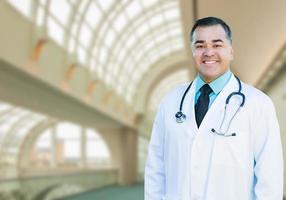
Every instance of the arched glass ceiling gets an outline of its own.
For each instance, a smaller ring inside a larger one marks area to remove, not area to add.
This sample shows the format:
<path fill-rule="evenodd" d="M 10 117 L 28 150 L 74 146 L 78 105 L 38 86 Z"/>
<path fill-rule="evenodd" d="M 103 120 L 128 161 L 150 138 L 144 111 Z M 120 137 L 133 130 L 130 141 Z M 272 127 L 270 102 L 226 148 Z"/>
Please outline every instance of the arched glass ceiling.
<path fill-rule="evenodd" d="M 84 153 L 86 160 L 86 166 L 92 168 L 101 168 L 112 167 L 111 155 L 108 147 L 103 139 L 96 130 L 67 122 L 63 122 L 55 124 L 51 124 L 43 130 L 38 128 L 42 125 L 46 126 L 44 122 L 52 121 L 56 122 L 48 116 L 6 103 L 0 101 L 0 169 L 0 177 L 8 177 L 17 175 L 14 172 L 10 174 L 11 169 L 17 167 L 18 158 L 20 158 L 21 148 L 26 137 L 37 134 L 40 135 L 34 146 L 40 151 L 35 151 L 31 152 L 31 158 L 33 158 L 31 164 L 35 163 L 37 164 L 46 162 L 46 156 L 52 158 L 51 153 L 53 151 L 48 152 L 47 149 L 51 149 L 54 147 L 52 141 L 55 141 L 55 145 L 59 145 L 59 153 L 62 157 L 61 161 L 70 162 L 70 160 L 81 160 Z M 83 144 L 85 144 L 85 152 L 81 152 Z M 40 131 L 38 133 L 34 131 Z"/>
<path fill-rule="evenodd" d="M 32 112 L 22 108 L 13 106 L 4 102 L 0 102 L 0 166 L 2 162 L 2 164 L 7 166 L 16 164 L 16 159 L 20 149 L 20 145 L 21 145 L 25 137 L 33 127 L 39 123 L 47 118 L 47 117 L 38 113 Z"/>
<path fill-rule="evenodd" d="M 190 79 L 189 75 L 189 71 L 188 69 L 184 69 L 176 72 L 162 80 L 153 91 L 151 95 L 150 101 L 148 102 L 147 109 L 150 111 L 156 111 L 159 104 L 159 103 L 163 97 L 171 88 L 180 84 L 187 83 L 188 83 Z"/>
<path fill-rule="evenodd" d="M 46 119 L 46 117 L 40 114 L 31 112 L 24 109 L 18 107 L 14 107 L 8 104 L 2 103 L 0 103 L 1 107 L 1 108 L 6 107 L 6 109 L 1 109 L 0 114 L 0 148 L 3 150 L 2 148 L 8 146 L 12 149 L 18 146 L 20 141 L 23 139 L 28 132 L 28 130 L 36 124 L 45 119 Z M 7 150 L 5 151 L 9 151 L 9 149 Z"/>
<path fill-rule="evenodd" d="M 45 167 L 49 167 L 56 163 L 63 166 L 72 164 L 76 166 L 78 164 L 79 166 L 84 163 L 87 167 L 96 168 L 102 168 L 111 167 L 112 164 L 110 151 L 107 145 L 99 133 L 94 130 L 95 129 L 86 128 L 67 122 L 62 122 L 51 128 L 47 129 L 40 135 L 35 143 L 33 148 L 30 154 L 30 162 L 33 167 L 38 167 L 42 168 Z M 53 158 L 53 152 L 56 152 L 56 157 Z M 83 144 L 85 145 L 83 149 Z"/>
<path fill-rule="evenodd" d="M 37 25 L 45 28 L 47 35 L 63 47 L 66 48 L 71 55 L 75 55 L 80 63 L 84 66 L 88 67 L 100 79 L 110 86 L 120 95 L 124 96 L 127 101 L 131 102 L 136 90 L 137 85 L 144 74 L 153 64 L 176 51 L 184 48 L 179 1 L 175 0 L 166 1 L 162 0 L 123 0 L 119 1 L 111 0 L 37 0 L 32 2 L 32 0 L 25 0 L 21 1 L 9 0 L 10 3 L 27 16 L 33 20 Z"/>

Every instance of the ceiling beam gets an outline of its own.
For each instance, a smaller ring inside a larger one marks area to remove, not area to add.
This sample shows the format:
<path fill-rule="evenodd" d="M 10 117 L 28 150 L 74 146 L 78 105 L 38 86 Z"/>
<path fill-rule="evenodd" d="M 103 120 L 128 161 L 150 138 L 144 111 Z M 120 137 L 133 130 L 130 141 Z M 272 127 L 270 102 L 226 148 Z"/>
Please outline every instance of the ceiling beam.
<path fill-rule="evenodd" d="M 106 114 L 105 113 L 77 98 L 67 93 L 65 93 L 59 89 L 48 84 L 42 80 L 25 71 L 13 66 L 5 61 L 0 59 L 0 66 L 1 70 L 0 77 L 0 100 L 22 107 L 57 118 L 60 120 L 66 120 L 92 127 L 102 127 L 109 126 L 116 128 L 126 126 L 131 127 L 133 126 Z"/>

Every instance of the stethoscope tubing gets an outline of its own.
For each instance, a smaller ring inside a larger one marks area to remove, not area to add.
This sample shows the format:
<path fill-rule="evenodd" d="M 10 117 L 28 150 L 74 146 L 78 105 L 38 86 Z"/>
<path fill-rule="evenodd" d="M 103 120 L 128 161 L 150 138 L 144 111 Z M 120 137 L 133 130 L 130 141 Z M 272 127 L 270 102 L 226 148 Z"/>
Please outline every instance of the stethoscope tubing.
<path fill-rule="evenodd" d="M 226 135 L 226 132 L 229 130 L 230 124 L 240 109 L 240 108 L 244 106 L 245 102 L 245 95 L 241 92 L 242 88 L 242 85 L 240 79 L 236 76 L 234 75 L 238 83 L 239 88 L 237 92 L 232 92 L 227 98 L 225 104 L 225 108 L 223 120 L 220 126 L 220 130 L 223 124 L 226 112 L 226 108 L 229 103 L 230 99 L 234 96 L 237 95 L 241 96 L 242 100 L 239 107 L 230 121 L 227 129 L 225 133 L 217 132 L 214 128 L 210 130 L 214 133 L 221 136 L 236 136 L 236 133 L 233 133 L 229 135 Z M 185 121 L 186 117 L 186 116 L 182 111 L 185 98 L 192 85 L 193 82 L 191 82 L 186 89 L 182 97 L 180 104 L 179 110 L 175 115 L 175 116 L 177 123 L 182 123 Z"/>

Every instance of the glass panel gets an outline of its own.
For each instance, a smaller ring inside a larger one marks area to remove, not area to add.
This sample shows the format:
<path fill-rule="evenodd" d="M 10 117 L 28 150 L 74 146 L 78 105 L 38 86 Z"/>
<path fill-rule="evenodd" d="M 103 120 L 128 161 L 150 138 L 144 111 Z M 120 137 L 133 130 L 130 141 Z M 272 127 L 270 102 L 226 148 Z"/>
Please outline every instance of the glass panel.
<path fill-rule="evenodd" d="M 138 37 L 144 37 L 146 34 L 150 29 L 150 27 L 146 24 L 143 24 L 139 25 L 139 26 L 136 30 L 138 34 Z"/>
<path fill-rule="evenodd" d="M 182 39 L 183 38 L 180 37 L 176 38 L 176 39 L 172 41 L 171 46 L 171 47 L 173 51 L 176 50 L 184 48 L 183 44 Z"/>
<path fill-rule="evenodd" d="M 34 167 L 46 167 L 50 165 L 52 161 L 52 148 L 51 137 L 52 133 L 51 129 L 46 129 L 42 134 L 37 140 L 34 147 L 30 153 L 30 164 Z"/>
<path fill-rule="evenodd" d="M 80 157 L 80 139 L 81 131 L 80 127 L 74 124 L 65 122 L 66 123 L 61 123 L 57 125 L 56 129 L 57 133 L 57 147 L 58 149 L 62 149 L 62 156 L 64 160 L 64 162 L 69 163 L 69 162 L 73 163 L 77 161 Z"/>
<path fill-rule="evenodd" d="M 115 0 L 97 0 L 97 1 L 103 10 L 106 11 L 110 8 L 114 1 Z"/>
<path fill-rule="evenodd" d="M 178 28 L 174 28 L 176 29 L 170 29 L 169 31 L 169 35 L 173 37 L 178 37 L 178 36 L 182 37 L 182 30 Z"/>
<path fill-rule="evenodd" d="M 155 16 L 150 19 L 150 24 L 152 28 L 154 28 L 158 26 L 163 23 L 164 19 L 162 15 L 160 14 L 159 14 Z"/>
<path fill-rule="evenodd" d="M 119 62 L 122 62 L 123 60 L 123 58 L 124 60 L 127 55 L 127 51 L 126 50 L 128 49 L 124 48 L 117 53 L 117 58 Z"/>
<path fill-rule="evenodd" d="M 85 24 L 84 23 L 81 27 L 80 35 L 78 36 L 81 38 L 79 38 L 82 45 L 87 48 L 90 44 L 91 39 L 92 37 L 92 33 L 88 26 Z"/>
<path fill-rule="evenodd" d="M 147 44 L 144 45 L 144 48 L 145 52 L 148 52 L 149 50 L 154 48 L 155 46 L 155 45 L 154 41 L 150 40 L 149 40 Z"/>
<path fill-rule="evenodd" d="M 165 16 L 166 20 L 170 21 L 175 19 L 179 19 L 180 15 L 179 10 L 174 8 L 175 9 L 170 9 L 166 11 L 165 12 Z"/>
<path fill-rule="evenodd" d="M 155 5 L 155 4 L 159 2 L 159 0 L 141 0 L 141 2 L 144 7 L 144 8 L 148 8 Z"/>
<path fill-rule="evenodd" d="M 21 126 L 17 132 L 17 136 L 21 138 L 22 138 L 28 134 L 31 129 L 32 128 L 37 124 L 41 122 L 42 120 L 46 119 L 46 117 L 34 114 L 31 113 L 28 117 L 27 115 L 28 118 L 25 123 L 24 123 L 22 127 Z"/>
<path fill-rule="evenodd" d="M 49 36 L 55 40 L 55 41 L 61 45 L 63 45 L 64 34 L 63 29 L 60 25 L 56 23 L 53 19 L 49 17 L 48 20 L 48 32 Z"/>
<path fill-rule="evenodd" d="M 5 115 L 5 118 L 0 120 L 5 120 L 3 124 L 2 122 L 0 125 L 0 132 L 7 133 L 13 124 L 19 122 L 17 121 L 23 117 L 23 116 L 27 114 L 27 111 L 25 111 L 21 109 L 16 109 L 9 113 L 10 114 Z"/>
<path fill-rule="evenodd" d="M 162 57 L 167 55 L 171 53 L 172 52 L 172 48 L 171 50 L 168 46 L 166 47 L 162 47 L 164 48 L 160 49 L 160 54 Z"/>
<path fill-rule="evenodd" d="M 44 131 L 40 136 L 35 144 L 36 144 L 36 148 L 39 149 L 51 149 L 51 140 L 52 130 L 50 129 L 48 129 Z"/>
<path fill-rule="evenodd" d="M 107 34 L 105 36 L 105 44 L 109 47 L 111 47 L 113 44 L 114 40 L 116 36 L 115 32 L 111 30 L 109 30 Z"/>
<path fill-rule="evenodd" d="M 127 45 L 124 47 L 128 49 L 133 46 L 131 45 L 135 45 L 133 44 L 135 43 L 139 40 L 134 36 L 136 35 L 131 35 L 127 41 L 125 45 Z"/>
<path fill-rule="evenodd" d="M 64 122 L 59 124 L 58 124 L 56 128 L 57 132 L 57 138 L 62 140 L 67 139 L 79 140 L 81 131 L 80 127 L 74 124 L 66 122 Z"/>
<path fill-rule="evenodd" d="M 140 4 L 139 5 L 138 1 L 132 1 L 128 6 L 126 10 L 126 14 L 127 13 L 129 18 L 131 19 L 138 15 L 142 10 L 142 8 Z"/>
<path fill-rule="evenodd" d="M 66 141 L 62 141 L 59 145 L 62 149 L 63 147 L 63 155 L 65 159 L 65 162 L 77 162 L 80 157 L 80 143 L 79 139 L 78 141 L 68 140 L 64 140 Z"/>
<path fill-rule="evenodd" d="M 165 41 L 166 42 L 167 41 L 168 43 L 168 38 L 170 37 L 166 34 L 157 34 L 156 41 L 157 45 Z"/>
<path fill-rule="evenodd" d="M 87 63 L 86 62 L 86 55 L 87 57 L 86 50 L 85 49 L 79 46 L 77 49 L 79 61 L 83 64 Z"/>
<path fill-rule="evenodd" d="M 106 48 L 102 47 L 100 53 L 100 55 L 99 60 L 101 64 L 105 63 L 107 59 L 108 54 L 108 50 Z"/>
<path fill-rule="evenodd" d="M 157 109 L 158 105 L 162 98 L 167 92 L 171 90 L 171 88 L 180 84 L 189 82 L 189 73 L 188 69 L 183 69 L 181 70 L 180 70 L 167 77 L 160 82 L 152 92 L 150 100 L 150 102 L 148 102 L 148 110 L 153 111 L 154 111 Z"/>
<path fill-rule="evenodd" d="M 115 29 L 117 32 L 121 32 L 123 28 L 124 28 L 128 21 L 127 17 L 125 16 L 127 15 L 121 14 L 118 16 L 117 16 L 113 22 L 113 25 Z"/>
<path fill-rule="evenodd" d="M 102 138 L 101 139 L 100 135 L 91 129 L 88 129 L 87 132 L 87 153 L 86 151 L 88 160 L 89 159 L 96 160 L 97 162 L 101 162 L 108 159 L 109 161 L 110 157 L 110 153 L 106 144 Z"/>
<path fill-rule="evenodd" d="M 21 13 L 25 16 L 30 18 L 31 16 L 31 0 L 8 0 L 8 4 L 9 3 Z"/>
<path fill-rule="evenodd" d="M 53 16 L 61 22 L 61 24 L 66 25 L 68 21 L 71 9 L 69 4 L 68 4 L 66 0 L 51 0 L 50 5 L 50 11 Z"/>
<path fill-rule="evenodd" d="M 85 19 L 90 26 L 94 29 L 98 24 L 102 16 L 102 14 L 100 10 L 95 4 L 93 1 L 89 6 L 89 7 L 86 14 Z"/>

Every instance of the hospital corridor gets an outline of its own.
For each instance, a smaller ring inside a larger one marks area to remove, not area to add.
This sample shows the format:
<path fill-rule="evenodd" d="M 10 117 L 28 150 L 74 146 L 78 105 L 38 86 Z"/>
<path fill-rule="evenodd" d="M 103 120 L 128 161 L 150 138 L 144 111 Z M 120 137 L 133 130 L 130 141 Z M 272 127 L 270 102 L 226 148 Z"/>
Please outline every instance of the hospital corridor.
<path fill-rule="evenodd" d="M 226 21 L 231 27 L 233 34 L 234 59 L 231 64 L 231 70 L 240 80 L 261 90 L 269 96 L 274 104 L 280 127 L 284 159 L 286 160 L 286 25 L 286 0 L 255 0 L 249 1 L 223 0 L 38 0 L 0 0 L 0 200 L 144 200 L 144 173 L 153 123 L 161 100 L 171 89 L 178 85 L 189 83 L 195 78 L 198 72 L 194 66 L 190 37 L 191 28 L 197 19 L 209 16 L 216 16 Z M 286 187 L 284 183 L 284 200 L 286 197 Z M 179 111 L 180 103 L 174 105 Z M 178 101 L 183 97 L 179 95 Z"/>

